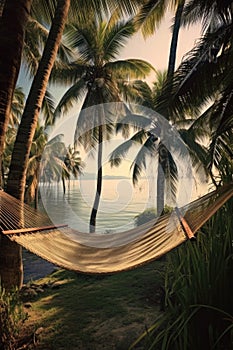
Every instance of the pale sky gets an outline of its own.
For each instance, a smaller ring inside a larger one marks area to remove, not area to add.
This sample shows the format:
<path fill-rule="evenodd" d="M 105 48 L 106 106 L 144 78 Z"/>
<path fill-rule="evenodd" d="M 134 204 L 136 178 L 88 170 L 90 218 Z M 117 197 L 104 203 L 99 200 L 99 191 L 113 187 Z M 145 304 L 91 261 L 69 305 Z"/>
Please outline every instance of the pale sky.
<path fill-rule="evenodd" d="M 129 43 L 123 50 L 121 56 L 123 58 L 138 58 L 146 60 L 152 64 L 157 70 L 162 70 L 167 69 L 168 64 L 170 44 L 171 40 L 171 36 L 172 14 L 168 13 L 163 22 L 161 23 L 160 27 L 153 36 L 150 37 L 145 40 L 139 32 L 131 39 Z M 201 25 L 196 25 L 186 29 L 181 29 L 180 31 L 178 44 L 177 57 L 177 65 L 181 62 L 183 55 L 189 51 L 193 47 L 194 41 L 200 37 Z"/>

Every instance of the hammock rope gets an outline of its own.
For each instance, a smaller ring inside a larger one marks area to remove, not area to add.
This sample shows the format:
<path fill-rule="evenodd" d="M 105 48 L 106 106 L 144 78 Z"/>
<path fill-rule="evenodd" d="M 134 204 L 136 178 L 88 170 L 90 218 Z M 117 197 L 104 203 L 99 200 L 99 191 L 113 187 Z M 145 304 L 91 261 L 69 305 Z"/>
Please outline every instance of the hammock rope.
<path fill-rule="evenodd" d="M 172 213 L 164 215 L 157 219 L 152 220 L 141 226 L 121 233 L 105 234 L 93 234 L 83 233 L 73 229 L 65 225 L 54 225 L 47 216 L 22 203 L 4 192 L 0 191 L 0 228 L 2 234 L 6 234 L 9 238 L 35 254 L 63 268 L 79 272 L 90 273 L 111 273 L 130 269 L 156 259 L 160 257 L 184 242 L 188 239 L 193 237 L 197 231 L 227 200 L 233 196 L 233 186 L 232 185 L 226 185 L 178 209 L 178 216 L 176 208 Z"/>

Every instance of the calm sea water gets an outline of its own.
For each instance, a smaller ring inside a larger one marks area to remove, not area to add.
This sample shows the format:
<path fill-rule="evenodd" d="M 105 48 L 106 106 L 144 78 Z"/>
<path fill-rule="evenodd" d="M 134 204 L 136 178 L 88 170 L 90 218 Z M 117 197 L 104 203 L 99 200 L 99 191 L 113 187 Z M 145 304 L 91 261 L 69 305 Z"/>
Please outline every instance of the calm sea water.
<path fill-rule="evenodd" d="M 109 232 L 119 232 L 134 227 L 134 220 L 135 216 L 143 212 L 146 208 L 154 206 L 155 199 L 152 188 L 147 180 L 141 180 L 137 187 L 133 187 L 131 179 L 104 179 L 102 193 L 97 218 L 97 223 L 96 232 L 108 233 Z M 52 220 L 56 223 L 63 223 L 67 224 L 71 227 L 83 232 L 89 232 L 89 219 L 94 199 L 96 184 L 95 180 L 74 180 L 67 184 L 66 194 L 64 196 L 61 184 L 45 185 L 41 185 L 40 191 L 41 195 L 41 203 Z"/>

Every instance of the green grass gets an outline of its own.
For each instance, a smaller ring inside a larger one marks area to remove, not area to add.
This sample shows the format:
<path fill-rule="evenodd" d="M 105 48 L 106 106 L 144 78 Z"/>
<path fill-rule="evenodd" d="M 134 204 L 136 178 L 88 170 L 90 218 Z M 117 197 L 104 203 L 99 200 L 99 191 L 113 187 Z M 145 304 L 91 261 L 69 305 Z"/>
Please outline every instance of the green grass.
<path fill-rule="evenodd" d="M 162 284 L 161 272 L 164 266 L 163 262 L 158 261 L 131 271 L 105 276 L 94 276 L 77 274 L 63 270 L 59 270 L 47 277 L 36 282 L 41 285 L 47 282 L 55 286 L 47 289 L 31 302 L 33 307 L 29 310 L 30 318 L 30 326 L 43 328 L 37 349 L 49 350 L 74 349 L 82 350 L 115 349 L 121 350 L 128 349 L 138 336 L 153 324 L 159 312 L 159 289 Z"/>

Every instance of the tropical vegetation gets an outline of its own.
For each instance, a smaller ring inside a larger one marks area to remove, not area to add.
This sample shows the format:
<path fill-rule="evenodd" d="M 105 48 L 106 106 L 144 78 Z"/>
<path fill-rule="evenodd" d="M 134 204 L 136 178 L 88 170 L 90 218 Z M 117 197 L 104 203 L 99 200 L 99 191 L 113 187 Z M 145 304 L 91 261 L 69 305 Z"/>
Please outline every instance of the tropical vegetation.
<path fill-rule="evenodd" d="M 157 1 L 103 0 L 94 1 L 60 0 L 41 1 L 37 0 L 1 0 L 0 8 L 0 187 L 21 200 L 38 200 L 39 172 L 43 182 L 62 181 L 65 193 L 65 181 L 80 174 L 84 166 L 77 147 L 80 143 L 86 151 L 92 148 L 97 150 L 97 187 L 90 220 L 90 231 L 95 232 L 97 213 L 101 197 L 103 142 L 111 139 L 117 131 L 127 138 L 112 154 L 111 163 L 119 166 L 131 146 L 136 142 L 142 145 L 133 163 L 133 179 L 136 184 L 149 157 L 158 164 L 157 183 L 157 212 L 162 213 L 165 207 L 166 182 L 175 202 L 178 180 L 179 168 L 161 136 L 160 126 L 150 114 L 144 116 L 132 107 L 132 102 L 162 114 L 172 127 L 176 127 L 188 150 L 195 168 L 202 166 L 208 177 L 210 189 L 232 182 L 233 156 L 233 78 L 232 51 L 233 45 L 233 0 L 204 1 L 198 0 Z M 198 233 L 196 243 L 189 242 L 167 255 L 166 268 L 163 281 L 163 310 L 153 326 L 133 344 L 132 348 L 144 338 L 149 349 L 231 349 L 233 336 L 232 273 L 232 200 L 228 202 Z M 156 73 L 154 86 L 145 79 L 149 72 L 157 70 L 148 63 L 135 57 L 123 60 L 119 58 L 120 51 L 127 41 L 138 31 L 147 36 L 155 33 L 168 9 L 172 9 L 174 16 L 168 66 L 165 73 Z M 22 285 L 22 252 L 19 246 L 1 235 L 0 244 L 0 270 L 1 282 L 6 289 Z M 74 146 L 65 147 L 59 135 L 50 140 L 48 134 L 50 129 L 58 117 L 63 117 L 76 102 L 82 103 L 78 115 Z M 180 28 L 199 22 L 203 29 L 200 38 L 179 65 L 176 61 Z M 20 68 L 29 74 L 32 84 L 24 104 L 24 92 L 16 87 Z M 63 86 L 66 92 L 55 107 L 50 96 L 46 94 L 47 88 L 57 84 Z M 121 108 L 117 116 L 109 120 L 108 104 L 121 102 Z M 147 210 L 138 220 L 143 219 L 151 211 Z"/>

